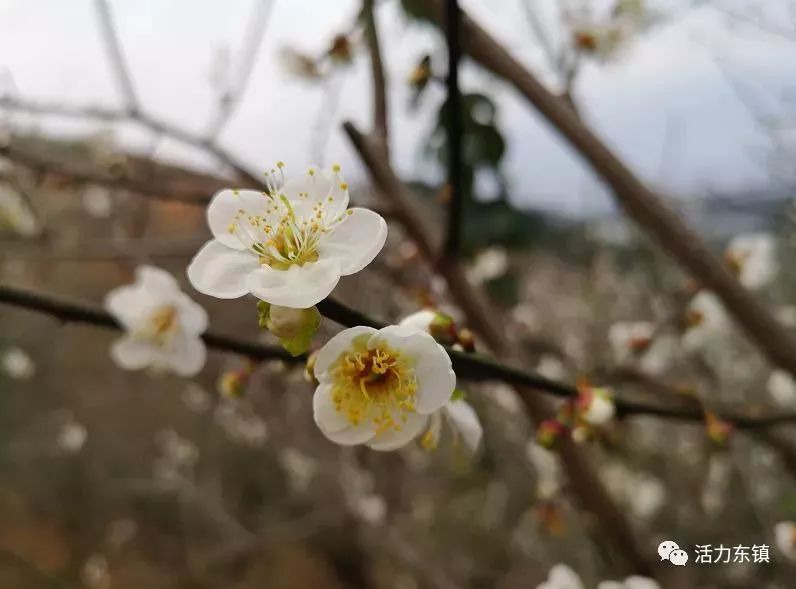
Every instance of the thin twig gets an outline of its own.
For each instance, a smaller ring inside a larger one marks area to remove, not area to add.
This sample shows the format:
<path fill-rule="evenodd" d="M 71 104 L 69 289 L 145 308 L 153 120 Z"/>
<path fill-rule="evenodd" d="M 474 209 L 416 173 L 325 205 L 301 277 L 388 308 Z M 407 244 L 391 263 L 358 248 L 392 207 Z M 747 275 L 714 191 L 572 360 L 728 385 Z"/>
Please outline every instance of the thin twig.
<path fill-rule="evenodd" d="M 455 370 L 462 379 L 474 381 L 499 381 L 518 386 L 531 387 L 559 398 L 571 398 L 578 394 L 576 387 L 500 364 L 484 356 L 448 350 Z M 6 304 L 49 315 L 65 323 L 80 323 L 118 330 L 123 328 L 110 314 L 101 308 L 0 285 L 0 303 Z M 292 363 L 300 363 L 306 360 L 305 356 L 294 357 L 281 348 L 232 338 L 208 331 L 202 338 L 210 348 L 231 352 L 257 360 L 277 359 Z M 616 403 L 619 416 L 648 415 L 685 421 L 702 421 L 702 413 L 685 403 L 667 407 L 631 402 L 619 399 Z M 326 299 L 318 305 L 319 310 L 328 319 L 347 327 L 359 325 L 381 328 L 387 325 L 332 299 Z M 721 413 L 721 417 L 744 429 L 754 429 L 787 423 L 796 423 L 796 414 L 778 414 L 754 416 L 742 413 Z"/>
<path fill-rule="evenodd" d="M 459 253 L 461 246 L 465 195 L 463 193 L 462 112 L 462 103 L 458 77 L 460 54 L 460 11 L 457 0 L 445 0 L 445 27 L 448 55 L 448 70 L 446 79 L 447 97 L 446 103 L 447 115 L 445 123 L 447 136 L 447 163 L 449 198 L 447 229 L 444 245 L 444 255 L 448 258 L 455 258 Z"/>
<path fill-rule="evenodd" d="M 232 85 L 223 92 L 216 115 L 209 128 L 208 140 L 213 141 L 219 135 L 239 104 L 245 92 L 257 59 L 258 53 L 264 38 L 276 0 L 261 0 L 255 3 L 254 12 L 245 37 L 240 65 L 236 79 Z"/>
<path fill-rule="evenodd" d="M 133 86 L 128 66 L 124 58 L 119 40 L 108 5 L 107 0 L 95 0 L 95 5 L 100 23 L 103 37 L 108 54 L 128 112 L 132 115 L 140 111 L 140 105 Z"/>
<path fill-rule="evenodd" d="M 376 0 L 363 0 L 363 15 L 365 23 L 365 34 L 367 39 L 370 56 L 373 94 L 373 112 L 374 132 L 378 135 L 389 160 L 389 131 L 387 93 L 386 89 L 387 83 L 380 46 L 380 42 L 374 7 Z"/>

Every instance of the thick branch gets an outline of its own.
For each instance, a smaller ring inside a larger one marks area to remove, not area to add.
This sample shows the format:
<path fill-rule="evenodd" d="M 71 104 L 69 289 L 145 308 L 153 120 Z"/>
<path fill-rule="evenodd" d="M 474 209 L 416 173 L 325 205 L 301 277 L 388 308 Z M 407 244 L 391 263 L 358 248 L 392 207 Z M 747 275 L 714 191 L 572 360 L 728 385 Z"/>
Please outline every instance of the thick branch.
<path fill-rule="evenodd" d="M 448 70 L 446 79 L 447 95 L 447 116 L 445 122 L 447 137 L 447 164 L 449 196 L 450 200 L 448 212 L 447 229 L 444 245 L 444 255 L 449 258 L 455 258 L 460 250 L 462 235 L 462 226 L 464 209 L 462 143 L 463 130 L 462 125 L 462 104 L 458 78 L 458 72 L 460 56 L 460 12 L 457 0 L 445 0 L 445 27 L 448 55 Z"/>
<path fill-rule="evenodd" d="M 462 20 L 463 49 L 476 61 L 495 74 L 511 83 L 574 147 L 613 191 L 619 204 L 632 219 L 659 242 L 663 248 L 697 280 L 718 295 L 727 309 L 750 337 L 773 363 L 796 375 L 796 343 L 762 304 L 743 287 L 711 252 L 699 236 L 653 192 L 642 183 L 592 131 L 588 129 L 567 104 L 552 94 L 501 45 L 470 19 L 463 15 Z M 438 22 L 443 21 L 442 0 L 427 0 Z"/>

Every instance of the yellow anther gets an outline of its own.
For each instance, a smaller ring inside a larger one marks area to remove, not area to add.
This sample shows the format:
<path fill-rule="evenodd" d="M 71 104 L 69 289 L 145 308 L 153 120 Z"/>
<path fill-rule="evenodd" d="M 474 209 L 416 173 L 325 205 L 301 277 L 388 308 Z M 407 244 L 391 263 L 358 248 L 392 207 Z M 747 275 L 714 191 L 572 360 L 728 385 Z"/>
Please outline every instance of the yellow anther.
<path fill-rule="evenodd" d="M 340 172 L 341 168 L 342 167 L 338 164 L 334 164 L 333 166 L 332 164 L 332 171 L 338 173 L 336 172 Z"/>

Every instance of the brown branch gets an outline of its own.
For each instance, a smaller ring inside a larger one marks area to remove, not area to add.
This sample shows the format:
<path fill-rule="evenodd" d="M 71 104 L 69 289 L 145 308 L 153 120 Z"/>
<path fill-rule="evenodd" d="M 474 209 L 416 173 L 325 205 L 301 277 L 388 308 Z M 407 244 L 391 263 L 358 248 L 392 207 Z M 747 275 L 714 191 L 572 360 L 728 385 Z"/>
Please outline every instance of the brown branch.
<path fill-rule="evenodd" d="M 772 363 L 796 375 L 796 343 L 761 303 L 735 279 L 725 266 L 713 255 L 700 237 L 650 189 L 645 186 L 591 130 L 587 128 L 567 104 L 551 93 L 500 44 L 469 18 L 462 16 L 463 48 L 476 62 L 513 85 L 583 157 L 592 168 L 613 191 L 620 206 L 638 225 L 658 241 L 663 248 L 697 280 L 717 295 L 730 313 Z M 426 0 L 438 22 L 442 22 L 441 0 Z"/>
<path fill-rule="evenodd" d="M 374 131 L 382 144 L 382 148 L 389 159 L 389 130 L 387 96 L 386 88 L 387 84 L 381 51 L 377 24 L 375 14 L 375 0 L 363 0 L 362 9 L 365 25 L 365 33 L 369 48 L 372 78 L 373 100 L 373 113 Z"/>
<path fill-rule="evenodd" d="M 95 5 L 101 28 L 103 39 L 118 83 L 129 114 L 136 113 L 140 111 L 140 105 L 133 86 L 129 70 L 123 55 L 117 32 L 111 15 L 107 0 L 95 0 Z"/>

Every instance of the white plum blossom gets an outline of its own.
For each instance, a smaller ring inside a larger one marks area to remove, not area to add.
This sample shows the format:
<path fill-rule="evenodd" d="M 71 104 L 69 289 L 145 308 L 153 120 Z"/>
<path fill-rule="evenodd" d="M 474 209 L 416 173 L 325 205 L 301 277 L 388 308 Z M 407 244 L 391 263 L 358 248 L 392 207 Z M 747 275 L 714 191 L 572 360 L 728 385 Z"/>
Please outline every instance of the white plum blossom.
<path fill-rule="evenodd" d="M 378 330 L 363 325 L 344 330 L 332 338 L 317 353 L 314 370 L 319 383 L 313 398 L 315 422 L 328 439 L 342 445 L 365 444 L 376 450 L 394 450 L 406 444 L 426 429 L 430 415 L 446 405 L 454 391 L 456 379 L 447 353 L 428 333 L 409 326 L 391 326 Z"/>
<path fill-rule="evenodd" d="M 789 521 L 784 521 L 777 523 L 774 527 L 775 543 L 780 552 L 790 560 L 796 561 L 796 523 Z"/>
<path fill-rule="evenodd" d="M 598 426 L 606 425 L 613 419 L 616 410 L 611 391 L 609 389 L 598 387 L 583 387 L 578 398 L 577 403 L 580 417 L 587 423 L 591 425 Z"/>
<path fill-rule="evenodd" d="M 701 291 L 696 294 L 687 307 L 686 316 L 687 330 L 683 337 L 683 343 L 689 350 L 697 350 L 716 341 L 725 335 L 729 326 L 729 318 L 725 309 L 719 298 L 711 292 Z"/>
<path fill-rule="evenodd" d="M 249 293 L 270 304 L 294 308 L 310 308 L 328 296 L 342 277 L 358 272 L 370 263 L 384 246 L 388 227 L 381 216 L 365 208 L 348 208 L 349 198 L 348 187 L 335 165 L 331 171 L 310 168 L 306 174 L 285 182 L 280 161 L 277 171 L 271 171 L 267 177 L 268 190 L 263 192 L 250 190 L 223 190 L 214 196 L 207 211 L 208 222 L 214 237 L 196 255 L 188 268 L 188 276 L 193 286 L 202 293 L 222 299 L 239 298 Z"/>
<path fill-rule="evenodd" d="M 776 248 L 776 242 L 772 235 L 764 233 L 738 235 L 730 241 L 725 252 L 725 257 L 731 268 L 743 285 L 751 289 L 758 289 L 767 285 L 774 279 L 777 273 Z"/>
<path fill-rule="evenodd" d="M 541 584 L 537 586 L 537 589 L 585 589 L 585 588 L 580 578 L 572 568 L 564 564 L 557 564 L 550 569 L 547 580 Z"/>
<path fill-rule="evenodd" d="M 788 372 L 780 369 L 777 369 L 772 372 L 767 381 L 767 390 L 770 395 L 778 405 L 783 407 L 792 406 L 796 406 L 796 382 Z"/>
<path fill-rule="evenodd" d="M 15 189 L 4 183 L 0 183 L 0 230 L 9 230 L 23 237 L 35 237 L 41 233 L 41 227 L 34 212 L 23 196 Z"/>
<path fill-rule="evenodd" d="M 481 284 L 500 277 L 506 274 L 509 262 L 507 252 L 504 248 L 494 246 L 485 249 L 478 253 L 475 258 L 467 273 L 469 280 L 476 284 Z"/>
<path fill-rule="evenodd" d="M 136 281 L 132 284 L 115 289 L 106 296 L 105 306 L 121 325 L 127 334 L 115 342 L 111 349 L 111 356 L 120 367 L 130 370 L 136 370 L 148 367 L 158 370 L 171 371 L 181 376 L 192 376 L 200 371 L 206 361 L 206 348 L 200 336 L 207 328 L 208 318 L 204 309 L 181 291 L 177 282 L 168 272 L 151 266 L 140 266 L 136 271 Z"/>
<path fill-rule="evenodd" d="M 469 452 L 473 453 L 477 450 L 483 435 L 483 428 L 476 412 L 468 402 L 461 399 L 450 400 L 441 410 L 431 414 L 429 428 L 422 438 L 422 446 L 429 450 L 436 448 L 441 437 L 443 417 L 453 432 L 456 440 L 461 440 Z"/>
<path fill-rule="evenodd" d="M 627 578 L 623 582 L 611 581 L 604 581 L 597 585 L 597 589 L 660 589 L 660 585 L 653 579 L 646 577 L 634 575 Z"/>
<path fill-rule="evenodd" d="M 638 357 L 644 353 L 650 346 L 655 330 L 655 326 L 649 322 L 637 321 L 639 322 L 618 322 L 609 327 L 608 338 L 615 361 L 620 364 Z"/>
<path fill-rule="evenodd" d="M 0 358 L 0 366 L 4 372 L 10 377 L 17 380 L 28 380 L 35 374 L 35 365 L 32 359 L 25 351 L 18 347 L 14 346 L 5 350 Z"/>

